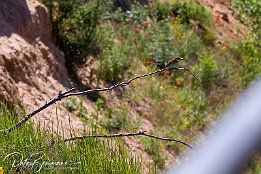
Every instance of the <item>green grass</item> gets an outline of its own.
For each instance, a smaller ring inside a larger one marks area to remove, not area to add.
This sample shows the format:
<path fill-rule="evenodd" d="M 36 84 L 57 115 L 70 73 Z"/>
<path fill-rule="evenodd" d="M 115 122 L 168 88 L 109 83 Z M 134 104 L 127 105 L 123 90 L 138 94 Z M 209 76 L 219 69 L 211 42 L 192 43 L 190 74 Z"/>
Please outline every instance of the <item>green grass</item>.
<path fill-rule="evenodd" d="M 138 159 L 131 157 L 126 150 L 123 142 L 116 140 L 114 144 L 109 140 L 101 140 L 92 138 L 76 141 L 74 143 L 64 142 L 62 137 L 57 135 L 51 128 L 41 128 L 34 123 L 31 122 L 5 135 L 0 134 L 0 165 L 6 173 L 33 173 L 37 172 L 42 173 L 115 173 L 141 173 L 141 167 Z M 1 124 L 0 129 L 4 129 L 13 125 L 13 121 L 14 113 L 9 111 L 4 103 L 0 102 L 0 111 L 1 115 L 0 120 Z"/>

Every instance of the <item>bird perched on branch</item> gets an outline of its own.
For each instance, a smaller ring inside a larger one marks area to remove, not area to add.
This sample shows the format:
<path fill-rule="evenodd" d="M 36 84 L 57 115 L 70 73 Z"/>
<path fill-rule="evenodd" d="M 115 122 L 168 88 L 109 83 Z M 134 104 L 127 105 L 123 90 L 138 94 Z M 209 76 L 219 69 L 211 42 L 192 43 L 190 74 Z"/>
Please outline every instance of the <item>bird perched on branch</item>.
<path fill-rule="evenodd" d="M 180 60 L 184 60 L 185 59 L 179 56 L 177 56 L 173 58 L 168 61 L 166 66 L 165 67 L 165 68 L 169 67 L 173 65 L 176 65 Z"/>

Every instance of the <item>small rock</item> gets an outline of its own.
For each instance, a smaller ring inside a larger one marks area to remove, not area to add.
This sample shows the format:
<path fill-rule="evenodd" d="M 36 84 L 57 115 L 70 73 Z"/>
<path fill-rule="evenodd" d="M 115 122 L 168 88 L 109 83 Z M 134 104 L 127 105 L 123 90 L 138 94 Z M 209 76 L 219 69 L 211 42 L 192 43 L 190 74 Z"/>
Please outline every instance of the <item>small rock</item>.
<path fill-rule="evenodd" d="M 224 12 L 220 12 L 221 16 L 221 17 L 225 22 L 229 23 L 228 15 Z"/>

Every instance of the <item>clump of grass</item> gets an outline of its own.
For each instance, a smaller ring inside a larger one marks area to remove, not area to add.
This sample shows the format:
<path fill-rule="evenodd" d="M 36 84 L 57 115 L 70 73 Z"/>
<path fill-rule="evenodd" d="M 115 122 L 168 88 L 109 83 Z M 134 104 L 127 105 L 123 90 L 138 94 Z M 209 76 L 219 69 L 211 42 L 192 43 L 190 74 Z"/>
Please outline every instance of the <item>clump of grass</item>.
<path fill-rule="evenodd" d="M 143 142 L 145 147 L 145 151 L 150 155 L 151 155 L 152 158 L 156 166 L 160 168 L 158 169 L 162 169 L 164 167 L 165 163 L 165 161 L 162 155 L 162 153 L 161 148 L 162 148 L 160 143 L 157 140 L 153 139 L 143 139 Z"/>
<path fill-rule="evenodd" d="M 83 140 L 76 141 L 73 143 L 63 141 L 63 138 L 55 133 L 53 128 L 41 127 L 31 122 L 5 135 L 0 134 L 0 166 L 2 171 L 9 173 L 33 173 L 37 172 L 44 173 L 120 173 L 141 173 L 141 167 L 137 160 L 130 156 L 120 141 L 116 141 L 114 146 L 109 140 L 105 141 L 92 138 L 87 138 Z M 1 124 L 0 129 L 4 129 L 14 124 L 13 119 L 10 118 L 10 113 L 4 103 L 0 101 L 0 111 L 1 115 L 0 120 Z"/>

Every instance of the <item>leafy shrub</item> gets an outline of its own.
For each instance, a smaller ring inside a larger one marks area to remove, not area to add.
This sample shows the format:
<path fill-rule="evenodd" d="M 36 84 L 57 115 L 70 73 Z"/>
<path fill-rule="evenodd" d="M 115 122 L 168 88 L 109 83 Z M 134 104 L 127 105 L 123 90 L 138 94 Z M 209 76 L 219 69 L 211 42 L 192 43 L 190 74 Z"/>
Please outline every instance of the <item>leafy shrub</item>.
<path fill-rule="evenodd" d="M 255 44 L 259 45 L 259 47 L 261 46 L 260 42 L 261 36 L 261 1 L 257 0 L 232 0 L 232 5 L 234 12 L 238 15 L 242 22 L 248 26 L 252 31 L 253 32 L 253 36 L 255 43 Z"/>
<path fill-rule="evenodd" d="M 95 32 L 101 21 L 107 12 L 109 5 L 112 1 L 87 0 L 75 0 L 71 1 L 63 0 L 43 0 L 49 9 L 51 14 L 53 25 L 53 30 L 59 46 L 65 54 L 66 60 L 70 62 L 80 62 L 84 59 L 87 52 L 91 50 L 90 48 L 95 40 Z"/>
<path fill-rule="evenodd" d="M 192 2 L 187 0 L 184 2 L 178 1 L 180 0 L 175 0 L 172 6 L 172 10 L 175 15 L 176 13 L 176 16 L 180 16 L 182 20 L 183 21 L 189 24 L 191 22 L 188 20 L 192 19 L 197 21 L 203 25 L 210 26 L 212 22 L 212 17 L 211 13 L 206 10 L 203 6 L 197 3 Z"/>
<path fill-rule="evenodd" d="M 76 104 L 77 106 L 75 98 L 72 97 L 68 99 L 63 103 L 63 106 L 70 112 L 72 112 L 78 109 L 77 108 Z"/>
<path fill-rule="evenodd" d="M 213 27 L 212 20 L 212 15 L 204 6 L 200 5 L 200 4 L 185 0 L 185 2 L 183 2 L 175 0 L 172 6 L 172 12 L 175 16 L 180 18 L 182 23 L 195 25 L 196 24 L 193 24 L 191 20 L 197 21 L 196 22 L 200 26 L 193 30 L 196 30 L 198 36 L 199 35 L 202 38 L 205 43 L 209 45 L 213 45 L 213 41 L 215 40 L 215 36 L 211 29 Z"/>
<path fill-rule="evenodd" d="M 114 39 L 114 35 L 113 32 L 107 31 L 105 31 L 104 34 L 102 42 L 103 47 L 101 52 L 99 56 L 100 57 L 99 64 L 99 77 L 109 83 L 116 83 L 122 80 L 129 67 L 131 63 L 128 59 L 131 53 L 128 50 L 128 46 L 122 43 L 123 42 L 116 43 L 114 42 L 118 42 L 118 40 Z"/>
<path fill-rule="evenodd" d="M 169 39 L 170 38 L 170 34 L 169 27 L 165 21 L 162 21 L 162 22 L 154 24 L 152 29 L 149 32 L 149 37 L 146 45 L 148 45 L 147 50 L 147 52 L 150 52 L 150 60 L 153 60 L 154 64 L 162 68 L 166 65 L 166 62 L 174 56 L 174 50 Z"/>
<path fill-rule="evenodd" d="M 201 84 L 200 84 L 206 92 L 209 92 L 218 75 L 218 68 L 217 64 L 214 60 L 214 59 L 213 55 L 206 52 L 203 52 L 202 56 L 198 59 L 199 61 L 199 63 L 192 68 L 192 69 L 200 74 L 201 80 Z"/>
<path fill-rule="evenodd" d="M 211 30 L 207 29 L 203 31 L 201 35 L 201 37 L 205 43 L 209 45 L 213 45 L 214 42 L 216 38 L 215 34 L 211 31 Z"/>
<path fill-rule="evenodd" d="M 110 118 L 103 123 L 102 124 L 103 127 L 110 132 L 113 132 L 118 131 L 125 127 L 125 126 L 127 122 L 126 117 L 124 116 L 118 116 L 116 117 Z"/>
<path fill-rule="evenodd" d="M 109 108 L 104 111 L 104 114 L 109 117 L 108 119 L 101 123 L 102 127 L 104 127 L 107 131 L 112 132 L 119 131 L 127 128 L 129 122 L 127 116 L 128 118 L 129 113 L 128 109 L 125 108 L 120 105 L 119 106 L 119 110 L 116 110 Z"/>
<path fill-rule="evenodd" d="M 125 17 L 129 18 L 133 18 L 135 20 L 134 23 L 141 23 L 146 20 L 146 19 L 149 15 L 150 14 L 149 10 L 145 9 L 143 6 L 139 5 L 134 5 L 132 11 Z"/>
<path fill-rule="evenodd" d="M 162 156 L 160 143 L 157 140 L 153 139 L 146 139 L 146 140 L 144 139 L 145 150 L 148 154 L 152 156 L 154 162 L 159 168 L 163 168 L 165 164 L 164 158 Z"/>
<path fill-rule="evenodd" d="M 150 81 L 152 82 L 148 82 L 146 85 L 146 91 L 149 96 L 157 102 L 163 100 L 164 98 L 164 92 L 162 83 L 161 83 L 154 81 Z"/>
<path fill-rule="evenodd" d="M 170 9 L 171 11 L 170 5 L 166 3 L 157 2 L 153 3 L 153 7 L 152 5 L 151 11 L 157 19 L 158 20 L 163 20 L 168 19 L 168 18 L 170 14 Z"/>
<path fill-rule="evenodd" d="M 173 40 L 171 45 L 174 50 L 172 51 L 176 54 L 174 55 L 179 55 L 185 58 L 195 58 L 199 55 L 202 48 L 202 40 L 191 30 L 185 25 L 181 23 L 181 19 L 179 18 L 175 18 L 177 19 L 173 21 L 171 27 L 170 25 L 170 30 L 171 36 Z"/>
<path fill-rule="evenodd" d="M 242 83 L 243 87 L 245 87 L 254 79 L 260 74 L 261 70 L 261 50 L 257 47 L 254 44 L 253 40 L 251 39 L 247 39 L 247 40 L 241 43 L 239 43 L 238 48 L 240 52 L 240 59 L 241 65 L 240 74 L 242 78 Z"/>
<path fill-rule="evenodd" d="M 190 127 L 198 125 L 202 125 L 206 124 L 207 120 L 207 115 L 208 115 L 206 110 L 208 105 L 208 101 L 205 92 L 200 89 L 193 90 L 179 89 L 181 90 L 177 90 L 177 94 L 179 101 L 180 106 L 182 107 L 184 111 L 180 113 L 179 114 L 179 122 L 176 123 L 176 126 L 180 128 L 182 130 L 186 130 Z"/>

